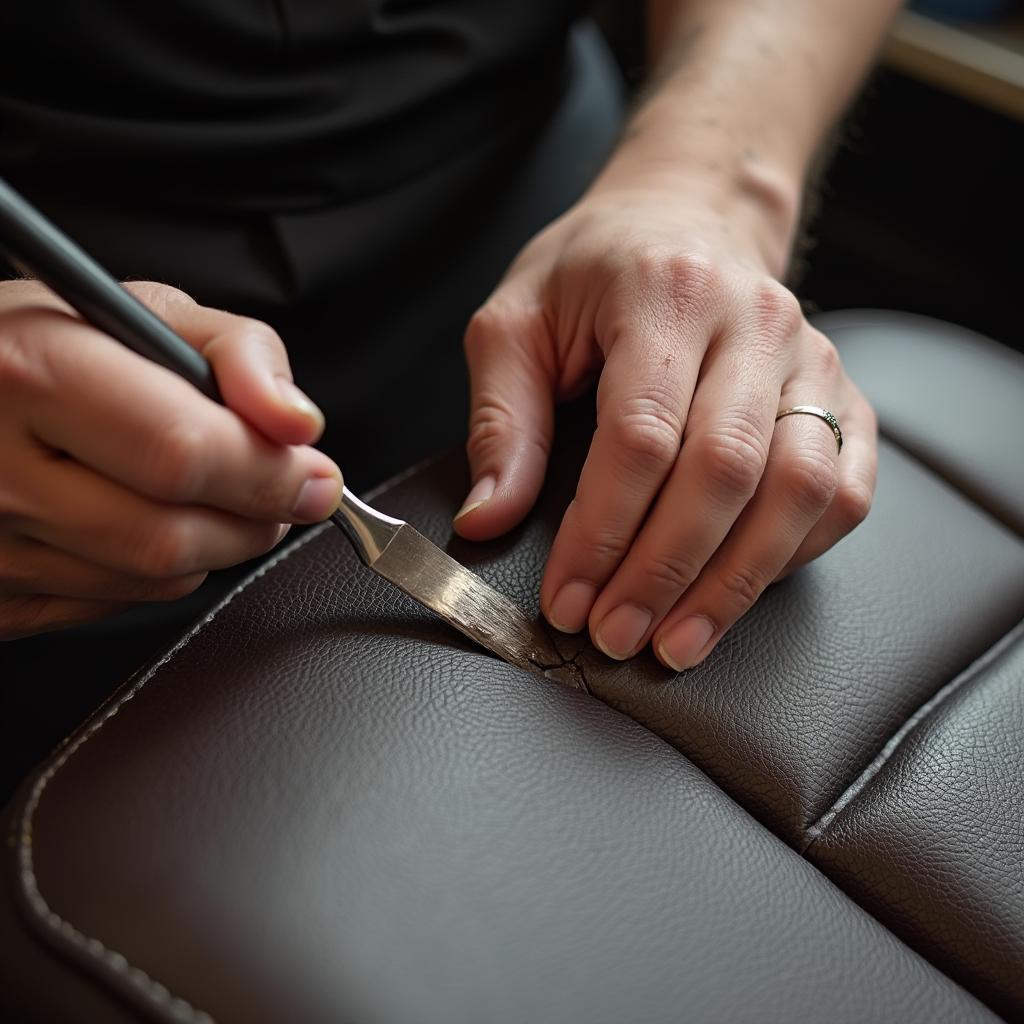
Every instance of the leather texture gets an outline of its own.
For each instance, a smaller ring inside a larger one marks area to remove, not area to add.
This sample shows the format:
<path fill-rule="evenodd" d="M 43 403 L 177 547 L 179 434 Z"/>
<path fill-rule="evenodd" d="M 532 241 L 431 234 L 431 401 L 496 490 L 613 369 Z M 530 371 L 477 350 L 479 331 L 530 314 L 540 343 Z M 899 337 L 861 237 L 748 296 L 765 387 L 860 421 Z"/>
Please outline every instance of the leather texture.
<path fill-rule="evenodd" d="M 964 982 L 1010 1019 L 1021 1020 L 1024 1001 L 1024 763 L 1024 626 L 943 690 L 895 739 L 852 789 L 835 816 L 823 824 L 807 855 L 850 893 L 938 965 L 963 978 Z"/>
<path fill-rule="evenodd" d="M 890 442 L 885 414 L 877 505 L 865 524 L 827 555 L 768 593 L 700 668 L 676 677 L 645 655 L 620 666 L 573 637 L 557 641 L 588 684 L 584 694 L 495 661 L 363 568 L 330 527 L 290 549 L 91 719 L 26 787 L 7 813 L 10 869 L 0 932 L 11 954 L 0 958 L 0 990 L 19 1020 L 91 1020 L 75 987 L 115 1007 L 107 1019 L 367 1021 L 952 1020 L 992 1019 L 957 982 L 1013 1019 L 1024 1015 L 1019 958 L 1024 947 L 1020 669 L 1013 631 L 1024 615 L 1024 543 L 981 486 L 963 494 L 953 471 Z M 493 544 L 469 545 L 451 537 L 450 519 L 468 485 L 461 453 L 418 468 L 373 499 L 381 510 L 402 517 L 531 611 L 549 543 L 573 488 L 590 429 L 588 402 L 564 416 L 544 495 L 524 526 Z M 850 327 L 839 341 L 865 389 L 895 370 L 879 346 Z M 939 344 L 928 373 L 959 373 L 959 357 L 946 364 Z M 1003 363 L 975 345 L 973 358 L 1003 378 Z M 875 920 L 798 854 L 804 852 L 879 920 Z"/>
<path fill-rule="evenodd" d="M 416 605 L 358 566 L 341 536 L 324 531 L 243 591 L 153 672 L 142 677 L 70 744 L 28 792 L 31 864 L 23 857 L 13 882 L 31 938 L 157 1020 L 264 1022 L 678 1021 L 812 1020 L 826 1007 L 829 1020 L 969 1021 L 991 1019 L 978 1003 L 899 942 L 657 737 L 588 696 L 523 672 L 467 647 Z M 19 992 L 21 952 L 12 947 L 3 988 L 27 1020 L 84 1020 L 57 987 Z M 408 495 L 433 480 L 430 470 L 406 483 Z"/>
<path fill-rule="evenodd" d="M 646 652 L 626 664 L 611 661 L 579 637 L 557 641 L 562 654 L 575 660 L 591 692 L 675 745 L 764 823 L 796 846 L 912 713 L 1024 617 L 1024 541 L 883 438 L 876 506 L 864 524 L 823 558 L 769 591 L 701 666 L 677 677 Z M 415 519 L 416 526 L 434 539 L 449 540 L 449 552 L 533 613 L 537 610 L 537 587 L 550 544 L 571 495 L 592 429 L 586 414 L 564 419 L 545 491 L 531 520 L 508 540 L 479 546 L 450 538 L 449 518 L 468 486 L 463 458 L 457 453 L 431 468 L 429 485 L 411 480 L 381 503 L 386 512 Z"/>
<path fill-rule="evenodd" d="M 1019 444 L 1024 417 L 1024 365 L 1020 354 L 970 330 L 918 315 L 866 309 L 833 312 L 819 316 L 815 324 L 840 347 L 847 372 L 857 381 L 876 410 L 886 436 L 1015 530 L 1024 536 L 1024 467 Z"/>

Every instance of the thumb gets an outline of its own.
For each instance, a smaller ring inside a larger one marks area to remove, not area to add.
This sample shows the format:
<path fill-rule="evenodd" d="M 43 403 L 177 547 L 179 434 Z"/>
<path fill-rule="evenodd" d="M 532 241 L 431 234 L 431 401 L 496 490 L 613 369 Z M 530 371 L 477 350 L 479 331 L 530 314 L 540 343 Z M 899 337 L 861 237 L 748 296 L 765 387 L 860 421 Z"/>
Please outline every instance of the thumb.
<path fill-rule="evenodd" d="M 262 322 L 200 305 L 183 292 L 167 286 L 145 282 L 126 285 L 136 296 L 209 360 L 225 404 L 271 441 L 293 445 L 314 443 L 323 432 L 324 418 L 317 406 L 294 384 L 284 344 L 274 330 Z"/>
<path fill-rule="evenodd" d="M 543 482 L 553 433 L 554 413 L 554 350 L 548 331 L 540 312 L 493 299 L 474 315 L 466 332 L 465 349 L 470 378 L 471 408 L 467 448 L 473 485 L 454 521 L 455 531 L 469 540 L 483 540 L 498 536 L 519 523 L 533 505 Z"/>

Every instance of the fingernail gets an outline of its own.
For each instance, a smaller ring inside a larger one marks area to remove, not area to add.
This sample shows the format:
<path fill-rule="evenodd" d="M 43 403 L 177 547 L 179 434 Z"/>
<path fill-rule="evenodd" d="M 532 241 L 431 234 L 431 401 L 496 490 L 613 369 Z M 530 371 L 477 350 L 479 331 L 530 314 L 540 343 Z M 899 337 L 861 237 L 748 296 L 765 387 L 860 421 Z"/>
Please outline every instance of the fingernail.
<path fill-rule="evenodd" d="M 496 477 L 488 475 L 483 477 L 472 487 L 461 508 L 453 519 L 457 520 L 478 508 L 491 498 L 496 486 Z"/>
<path fill-rule="evenodd" d="M 577 633 L 583 629 L 597 593 L 595 586 L 585 581 L 573 580 L 562 586 L 551 603 L 547 616 L 550 623 L 559 630 L 566 633 Z"/>
<path fill-rule="evenodd" d="M 701 616 L 689 616 L 671 628 L 658 644 L 658 653 L 664 661 L 677 671 L 682 671 L 691 667 L 697 663 L 702 652 L 713 636 L 715 628 L 711 621 Z"/>
<path fill-rule="evenodd" d="M 276 382 L 279 393 L 286 404 L 295 411 L 316 421 L 322 428 L 324 424 L 324 417 L 322 412 L 295 384 L 283 377 L 277 377 Z"/>
<path fill-rule="evenodd" d="M 594 638 L 596 645 L 608 656 L 617 660 L 623 660 L 631 656 L 639 646 L 653 618 L 652 611 L 629 603 L 617 607 L 604 618 L 598 627 Z"/>
<path fill-rule="evenodd" d="M 288 523 L 280 523 L 277 537 L 274 543 L 275 545 L 279 544 L 290 530 L 292 525 Z"/>
<path fill-rule="evenodd" d="M 335 476 L 310 478 L 304 483 L 292 511 L 292 516 L 296 521 L 312 523 L 324 520 L 338 507 L 341 499 L 341 480 Z"/>

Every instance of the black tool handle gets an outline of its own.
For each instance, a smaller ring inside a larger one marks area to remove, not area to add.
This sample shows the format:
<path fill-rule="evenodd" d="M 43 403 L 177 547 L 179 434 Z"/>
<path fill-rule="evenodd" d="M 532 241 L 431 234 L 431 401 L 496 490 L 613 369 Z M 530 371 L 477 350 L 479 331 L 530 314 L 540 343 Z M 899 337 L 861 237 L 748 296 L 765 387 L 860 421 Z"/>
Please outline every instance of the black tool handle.
<path fill-rule="evenodd" d="M 222 402 L 211 367 L 207 360 L 121 285 L 93 259 L 0 178 L 0 248 L 14 266 L 42 281 L 80 313 L 84 319 L 139 354 L 185 378 L 204 394 L 218 402 Z"/>

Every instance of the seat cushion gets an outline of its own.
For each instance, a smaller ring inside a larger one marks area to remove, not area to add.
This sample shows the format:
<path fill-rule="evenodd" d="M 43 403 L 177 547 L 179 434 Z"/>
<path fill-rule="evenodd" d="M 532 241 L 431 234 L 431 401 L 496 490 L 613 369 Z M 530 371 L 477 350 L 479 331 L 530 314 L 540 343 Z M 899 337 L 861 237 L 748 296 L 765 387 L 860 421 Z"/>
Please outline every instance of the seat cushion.
<path fill-rule="evenodd" d="M 972 331 L 919 315 L 867 309 L 831 312 L 817 317 L 815 323 L 840 349 L 848 373 L 856 380 L 877 411 L 885 436 L 1017 532 L 1024 536 L 1024 469 L 1019 440 L 1024 418 L 1024 361 L 1019 354 Z"/>
<path fill-rule="evenodd" d="M 194 1022 L 492 1022 L 751 1021 L 812 1019 L 827 1005 L 830 1020 L 980 1021 L 994 1019 L 965 992 L 909 949 L 738 806 L 665 742 L 589 695 L 506 665 L 475 649 L 356 562 L 341 535 L 331 529 L 292 549 L 101 711 L 29 786 L 7 822 L 14 836 L 10 898 L 0 912 L 0 990 L 18 1021 L 171 1020 Z M 407 495 L 432 489 L 430 469 L 400 486 Z"/>
<path fill-rule="evenodd" d="M 1024 843 L 1010 832 L 995 857 L 991 830 L 1022 816 L 1019 787 L 990 788 L 982 771 L 960 781 L 971 792 L 942 806 L 957 849 L 926 855 L 938 838 L 923 827 L 901 846 L 890 838 L 944 776 L 915 771 L 904 789 L 885 788 L 879 760 L 897 767 L 940 706 L 954 679 L 979 662 L 1024 615 L 1024 543 L 1008 522 L 884 433 L 878 503 L 868 521 L 821 560 L 768 592 L 699 669 L 676 676 L 646 656 L 614 664 L 577 637 L 557 640 L 590 692 L 575 691 L 493 660 L 360 566 L 337 532 L 325 527 L 277 560 L 95 716 L 27 787 L 9 814 L 13 871 L 0 931 L 17 955 L 0 959 L 5 985 L 25 1019 L 75 1018 L 80 999 L 121 1000 L 160 1018 L 244 1020 L 669 1020 L 760 1020 L 818 1016 L 841 1019 L 975 1019 L 984 1011 L 798 856 L 803 850 L 894 930 L 1003 1012 L 1024 1013 L 1009 972 L 989 960 L 1019 949 L 1024 923 L 1017 904 L 998 895 L 1016 884 Z M 451 537 L 450 517 L 468 486 L 461 453 L 419 468 L 373 498 L 380 509 L 405 518 L 532 612 L 548 546 L 573 488 L 591 427 L 589 402 L 563 416 L 547 487 L 529 521 L 499 542 L 472 546 Z M 959 872 L 969 894 L 956 905 L 969 922 L 955 943 L 937 941 L 922 904 L 941 901 Z M 979 762 L 998 773 L 1006 762 L 996 742 Z M 979 718 L 934 743 L 964 743 Z M 981 941 L 999 906 L 999 942 Z M 858 333 L 847 330 L 841 351 L 854 351 Z"/>
<path fill-rule="evenodd" d="M 941 691 L 905 725 L 817 829 L 806 852 L 811 859 L 878 916 L 895 924 L 931 961 L 956 973 L 1010 1019 L 1019 1019 L 1024 1002 L 1024 784 L 1024 626 L 1019 626 L 995 649 Z"/>

